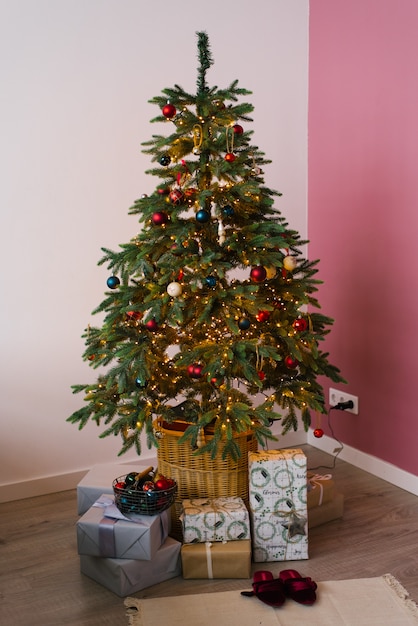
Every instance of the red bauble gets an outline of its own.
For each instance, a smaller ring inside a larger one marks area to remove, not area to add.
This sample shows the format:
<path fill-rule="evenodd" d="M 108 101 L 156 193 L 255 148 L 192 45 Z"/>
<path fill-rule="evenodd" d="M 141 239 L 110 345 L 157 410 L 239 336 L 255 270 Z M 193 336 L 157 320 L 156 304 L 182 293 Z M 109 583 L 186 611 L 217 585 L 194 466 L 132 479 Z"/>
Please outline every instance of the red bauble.
<path fill-rule="evenodd" d="M 293 323 L 293 328 L 298 332 L 302 332 L 307 330 L 308 324 L 305 318 L 297 318 Z"/>
<path fill-rule="evenodd" d="M 236 155 L 232 153 L 227 153 L 224 158 L 225 160 L 226 161 L 230 163 L 234 162 L 236 158 Z"/>
<path fill-rule="evenodd" d="M 164 211 L 160 211 L 155 213 L 152 215 L 152 221 L 155 225 L 160 226 L 164 225 L 165 224 L 169 221 L 169 216 Z"/>
<path fill-rule="evenodd" d="M 184 195 L 181 189 L 177 189 L 177 188 L 172 190 L 169 194 L 169 196 L 171 203 L 175 204 L 179 204 L 183 201 L 184 197 Z"/>
<path fill-rule="evenodd" d="M 146 481 L 142 486 L 142 490 L 146 492 L 154 491 L 155 489 L 155 483 L 152 481 Z"/>
<path fill-rule="evenodd" d="M 261 282 L 265 280 L 267 275 L 267 272 L 264 266 L 256 266 L 252 268 L 250 273 L 250 277 L 253 282 Z"/>
<path fill-rule="evenodd" d="M 160 195 L 168 195 L 170 191 L 171 190 L 167 187 L 161 187 L 157 188 L 157 193 Z"/>
<path fill-rule="evenodd" d="M 261 382 L 262 381 L 265 379 L 265 373 L 263 371 L 259 371 L 258 370 L 257 375 Z"/>
<path fill-rule="evenodd" d="M 117 482 L 114 486 L 116 490 L 120 490 L 125 489 L 125 483 L 123 482 Z"/>
<path fill-rule="evenodd" d="M 289 355 L 285 357 L 284 362 L 287 368 L 290 369 L 295 369 L 298 365 L 298 361 L 291 356 Z"/>
<path fill-rule="evenodd" d="M 154 332 L 158 330 L 158 325 L 157 321 L 154 318 L 148 321 L 147 321 L 145 325 L 148 330 L 152 332 Z"/>
<path fill-rule="evenodd" d="M 188 375 L 193 378 L 200 378 L 202 375 L 203 366 L 201 364 L 195 363 L 190 365 L 189 365 L 187 369 Z"/>
<path fill-rule="evenodd" d="M 268 320 L 270 316 L 270 311 L 262 310 L 260 310 L 256 315 L 256 317 L 257 321 L 262 322 L 264 322 Z"/>
<path fill-rule="evenodd" d="M 168 119 L 169 119 L 173 118 L 176 114 L 176 109 L 174 105 L 169 103 L 168 103 L 162 108 L 162 112 L 164 116 Z"/>
<path fill-rule="evenodd" d="M 239 135 L 243 133 L 244 131 L 243 127 L 241 125 L 237 124 L 236 123 L 233 127 L 233 130 L 235 134 Z"/>
<path fill-rule="evenodd" d="M 313 435 L 317 438 L 321 438 L 324 434 L 324 433 L 323 429 L 319 428 L 317 428 L 313 431 Z"/>

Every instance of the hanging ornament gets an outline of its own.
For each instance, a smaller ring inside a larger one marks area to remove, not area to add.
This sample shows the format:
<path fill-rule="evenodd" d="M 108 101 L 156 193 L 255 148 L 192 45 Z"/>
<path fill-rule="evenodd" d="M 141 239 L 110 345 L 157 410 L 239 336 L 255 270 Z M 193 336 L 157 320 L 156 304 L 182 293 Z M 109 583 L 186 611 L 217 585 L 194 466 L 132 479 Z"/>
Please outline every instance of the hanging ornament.
<path fill-rule="evenodd" d="M 288 255 L 284 257 L 283 262 L 283 266 L 286 270 L 290 271 L 294 271 L 297 265 L 297 260 L 295 256 L 293 255 Z"/>
<path fill-rule="evenodd" d="M 232 206 L 228 205 L 227 205 L 222 208 L 222 213 L 227 217 L 232 217 L 234 214 L 234 210 Z"/>
<path fill-rule="evenodd" d="M 297 318 L 293 323 L 292 325 L 294 329 L 298 332 L 303 332 L 307 330 L 308 324 L 305 318 Z"/>
<path fill-rule="evenodd" d="M 207 286 L 211 287 L 215 287 L 217 283 L 217 281 L 216 277 L 212 276 L 207 276 L 209 277 L 206 277 L 205 281 L 207 285 Z"/>
<path fill-rule="evenodd" d="M 264 310 L 260 310 L 256 315 L 256 317 L 257 321 L 262 322 L 264 322 L 268 320 L 270 316 L 270 311 Z"/>
<path fill-rule="evenodd" d="M 236 135 L 240 135 L 243 134 L 244 131 L 243 127 L 239 124 L 234 124 L 233 126 L 233 130 Z"/>
<path fill-rule="evenodd" d="M 254 155 L 252 155 L 252 165 L 251 174 L 254 176 L 259 176 L 262 172 L 261 168 L 258 167 L 256 163 Z"/>
<path fill-rule="evenodd" d="M 266 278 L 269 280 L 275 277 L 275 276 L 277 272 L 277 268 L 273 266 L 272 266 L 264 268 L 266 269 Z"/>
<path fill-rule="evenodd" d="M 139 377 L 138 376 L 135 380 L 135 385 L 139 388 L 145 388 L 147 385 L 146 381 Z"/>
<path fill-rule="evenodd" d="M 169 221 L 169 217 L 168 214 L 163 211 L 158 211 L 152 215 L 152 221 L 155 225 L 160 226 L 164 225 Z"/>
<path fill-rule="evenodd" d="M 196 214 L 196 220 L 200 223 L 206 223 L 210 220 L 211 216 L 209 212 L 205 209 L 199 209 Z"/>
<path fill-rule="evenodd" d="M 183 269 L 180 269 L 178 273 L 177 280 L 180 281 L 184 278 L 184 273 Z"/>
<path fill-rule="evenodd" d="M 192 150 L 193 154 L 198 155 L 201 153 L 201 148 L 203 140 L 203 130 L 201 125 L 197 124 L 193 126 L 193 141 L 194 145 Z"/>
<path fill-rule="evenodd" d="M 183 201 L 184 195 L 181 189 L 179 188 L 174 188 L 174 189 L 170 191 L 169 196 L 170 202 L 173 204 L 179 204 Z"/>
<path fill-rule="evenodd" d="M 162 111 L 163 115 L 168 119 L 169 119 L 173 118 L 176 114 L 176 107 L 168 101 L 167 104 L 163 106 Z"/>
<path fill-rule="evenodd" d="M 197 433 L 196 445 L 198 449 L 202 448 L 206 443 L 205 437 L 204 428 L 199 428 L 198 435 Z"/>
<path fill-rule="evenodd" d="M 192 378 L 200 378 L 202 375 L 203 366 L 199 363 L 195 363 L 188 366 L 187 371 L 188 375 Z"/>
<path fill-rule="evenodd" d="M 157 193 L 160 195 L 168 195 L 170 191 L 170 188 L 168 187 L 161 187 L 157 188 Z"/>
<path fill-rule="evenodd" d="M 158 324 L 154 317 L 152 319 L 147 321 L 145 324 L 145 326 L 149 331 L 154 332 L 158 330 Z"/>
<path fill-rule="evenodd" d="M 318 438 L 322 438 L 322 437 L 324 434 L 324 432 L 322 428 L 316 428 L 313 432 L 314 437 Z"/>
<path fill-rule="evenodd" d="M 235 161 L 236 157 L 236 156 L 233 152 L 234 135 L 233 131 L 230 138 L 230 128 L 226 128 L 226 154 L 224 158 L 227 162 L 231 163 Z"/>
<path fill-rule="evenodd" d="M 225 229 L 222 221 L 220 219 L 218 222 L 218 239 L 219 245 L 223 245 L 225 242 L 226 238 Z"/>
<path fill-rule="evenodd" d="M 267 273 L 266 269 L 262 266 L 255 266 L 251 269 L 250 276 L 250 277 L 253 282 L 262 282 L 266 279 L 267 275 Z"/>
<path fill-rule="evenodd" d="M 176 282 L 172 282 L 170 283 L 169 283 L 166 290 L 168 294 L 172 297 L 177 297 L 181 295 L 182 293 L 182 287 L 180 283 Z"/>
<path fill-rule="evenodd" d="M 250 322 L 248 318 L 244 317 L 242 317 L 238 322 L 238 326 L 240 329 L 241 330 L 247 330 L 250 326 Z"/>
<path fill-rule="evenodd" d="M 287 355 L 284 360 L 285 366 L 289 369 L 296 369 L 299 363 L 297 359 L 294 359 L 291 355 Z"/>
<path fill-rule="evenodd" d="M 115 289 L 120 285 L 120 281 L 118 277 L 113 275 L 107 279 L 107 286 L 111 289 Z"/>
<path fill-rule="evenodd" d="M 265 373 L 261 370 L 257 372 L 257 375 L 260 381 L 264 381 L 265 377 Z"/>
<path fill-rule="evenodd" d="M 169 155 L 163 155 L 160 159 L 159 161 L 160 165 L 164 166 L 168 166 L 171 162 L 171 159 Z"/>

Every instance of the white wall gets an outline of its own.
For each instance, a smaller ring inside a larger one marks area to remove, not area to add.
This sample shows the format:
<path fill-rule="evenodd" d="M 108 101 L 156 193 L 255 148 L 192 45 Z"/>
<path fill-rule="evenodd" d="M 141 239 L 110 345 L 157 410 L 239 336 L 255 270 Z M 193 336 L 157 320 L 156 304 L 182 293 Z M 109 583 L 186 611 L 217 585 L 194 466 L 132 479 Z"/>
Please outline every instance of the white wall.
<path fill-rule="evenodd" d="M 140 143 L 150 138 L 154 128 L 148 123 L 157 111 L 146 101 L 177 82 L 189 91 L 195 88 L 197 59 L 195 31 L 207 30 L 216 64 L 208 72 L 208 82 L 226 88 L 235 77 L 254 94 L 246 99 L 254 103 L 254 141 L 274 162 L 266 170 L 266 183 L 284 194 L 278 205 L 292 227 L 306 237 L 308 0 L 269 0 L 259 4 L 245 0 L 184 1 L 179 5 L 123 0 L 3 0 L 0 9 L 0 138 L 0 184 L 2 292 L 0 318 L 2 371 L 0 381 L 0 489 L 26 496 L 38 492 L 31 487 L 44 477 L 77 476 L 77 472 L 96 464 L 116 460 L 120 439 L 98 439 L 99 429 L 92 424 L 81 432 L 64 420 L 82 404 L 82 396 L 72 396 L 70 384 L 93 380 L 96 373 L 80 360 L 84 345 L 80 337 L 88 322 L 99 323 L 89 315 L 105 294 L 107 269 L 97 267 L 102 245 L 115 248 L 136 234 L 137 220 L 127 215 L 128 208 L 141 194 L 153 192 L 155 179 L 144 175 L 150 161 L 140 151 Z M 123 463 L 136 456 L 122 456 Z"/>

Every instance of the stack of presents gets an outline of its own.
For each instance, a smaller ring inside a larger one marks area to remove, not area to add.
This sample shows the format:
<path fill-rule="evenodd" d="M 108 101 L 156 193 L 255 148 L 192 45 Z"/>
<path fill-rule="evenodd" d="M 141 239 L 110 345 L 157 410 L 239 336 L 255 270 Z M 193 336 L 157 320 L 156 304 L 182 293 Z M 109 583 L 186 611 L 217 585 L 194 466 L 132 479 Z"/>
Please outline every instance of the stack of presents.
<path fill-rule="evenodd" d="M 251 578 L 251 563 L 308 559 L 308 529 L 342 517 L 343 513 L 343 495 L 337 492 L 332 476 L 307 472 L 306 457 L 301 449 L 284 449 L 248 453 L 249 488 L 248 501 L 236 496 L 209 498 L 182 499 L 177 505 L 152 515 L 130 514 L 118 503 L 118 494 L 114 487 L 115 477 L 123 472 L 123 465 L 97 465 L 82 479 L 77 488 L 78 511 L 80 516 L 76 526 L 81 572 L 120 596 L 126 596 L 179 575 L 186 579 L 201 578 Z M 173 529 L 173 510 L 181 511 L 177 521 L 181 529 L 181 537 Z M 130 473 L 141 473 L 144 468 L 129 466 Z"/>

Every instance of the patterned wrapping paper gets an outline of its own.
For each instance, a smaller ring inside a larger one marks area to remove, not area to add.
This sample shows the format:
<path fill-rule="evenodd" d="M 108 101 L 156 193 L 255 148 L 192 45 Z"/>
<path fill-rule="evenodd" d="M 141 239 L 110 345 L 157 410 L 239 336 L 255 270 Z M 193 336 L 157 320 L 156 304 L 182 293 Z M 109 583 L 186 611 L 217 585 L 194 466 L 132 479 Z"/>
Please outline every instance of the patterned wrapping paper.
<path fill-rule="evenodd" d="M 180 517 L 183 528 L 183 543 L 188 544 L 195 543 L 231 541 L 250 539 L 250 524 L 248 511 L 241 497 L 219 497 L 217 498 L 206 498 L 186 499 L 182 501 L 182 513 Z"/>
<path fill-rule="evenodd" d="M 308 533 L 306 457 L 301 449 L 284 449 L 249 453 L 249 491 L 250 515 L 252 528 L 253 558 L 254 562 L 263 562 L 308 559 Z"/>
<path fill-rule="evenodd" d="M 251 542 L 248 538 L 247 540 L 223 542 L 210 542 L 191 544 L 183 544 L 181 550 L 182 570 L 184 579 L 218 579 L 251 578 Z"/>

